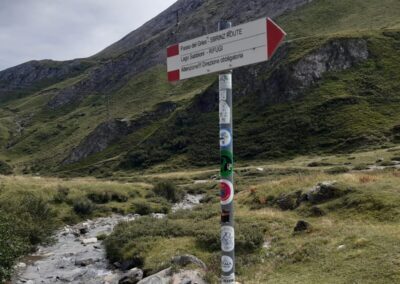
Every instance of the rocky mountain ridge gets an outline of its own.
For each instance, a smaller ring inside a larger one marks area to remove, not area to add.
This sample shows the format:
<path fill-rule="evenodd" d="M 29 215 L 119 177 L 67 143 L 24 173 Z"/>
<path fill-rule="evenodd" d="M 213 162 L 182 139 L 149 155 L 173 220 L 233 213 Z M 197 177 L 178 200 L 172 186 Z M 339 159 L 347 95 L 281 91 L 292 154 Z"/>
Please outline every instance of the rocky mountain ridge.
<path fill-rule="evenodd" d="M 173 43 L 214 31 L 218 19 L 228 19 L 237 24 L 264 16 L 272 16 L 280 25 L 294 29 L 293 22 L 299 23 L 299 31 L 292 32 L 291 37 L 302 34 L 309 21 L 306 17 L 319 18 L 322 10 L 331 11 L 334 4 L 340 9 L 345 4 L 342 0 L 336 4 L 320 0 L 263 1 L 181 0 L 152 20 L 103 51 L 89 58 L 63 62 L 44 61 L 28 63 L 0 72 L 0 97 L 4 97 L 4 103 L 0 103 L 0 140 L 7 148 L 4 155 L 20 170 L 27 172 L 69 172 L 102 174 L 106 171 L 147 168 L 160 163 L 177 163 L 176 166 L 192 166 L 207 165 L 219 158 L 213 137 L 217 137 L 217 83 L 215 74 L 173 84 L 167 82 L 165 72 L 165 47 Z M 235 151 L 240 159 L 264 159 L 323 151 L 346 151 L 378 145 L 396 143 L 399 122 L 397 118 L 398 94 L 393 74 L 397 74 L 397 49 L 399 39 L 397 30 L 378 30 L 369 32 L 355 32 L 291 40 L 283 45 L 269 62 L 239 69 L 234 71 L 235 91 Z M 166 111 L 159 111 L 157 106 L 168 106 Z M 349 7 L 349 17 L 355 14 Z"/>

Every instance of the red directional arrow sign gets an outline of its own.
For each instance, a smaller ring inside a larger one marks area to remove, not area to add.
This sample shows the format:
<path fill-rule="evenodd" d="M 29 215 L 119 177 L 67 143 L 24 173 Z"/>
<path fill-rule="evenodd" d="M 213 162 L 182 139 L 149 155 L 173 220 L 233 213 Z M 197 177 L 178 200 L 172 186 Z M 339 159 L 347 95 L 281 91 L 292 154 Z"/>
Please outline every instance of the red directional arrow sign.
<path fill-rule="evenodd" d="M 284 39 L 286 35 L 286 33 L 274 22 L 269 18 L 267 20 L 267 34 L 268 58 L 271 58 L 281 43 Z"/>
<path fill-rule="evenodd" d="M 266 61 L 271 58 L 287 34 L 274 22 L 269 18 L 264 18 L 258 20 L 213 33 L 178 44 L 173 45 L 167 48 L 167 55 L 168 77 L 169 81 L 175 81 L 236 68 L 243 66 Z"/>

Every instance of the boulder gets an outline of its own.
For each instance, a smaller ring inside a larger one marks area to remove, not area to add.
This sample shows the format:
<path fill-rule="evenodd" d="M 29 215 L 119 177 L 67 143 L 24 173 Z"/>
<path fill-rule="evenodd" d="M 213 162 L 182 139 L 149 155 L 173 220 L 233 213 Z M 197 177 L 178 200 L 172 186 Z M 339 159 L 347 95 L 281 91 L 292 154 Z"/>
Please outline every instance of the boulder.
<path fill-rule="evenodd" d="M 167 269 L 161 271 L 156 274 L 150 276 L 143 279 L 136 283 L 139 284 L 170 284 L 171 282 L 172 275 L 171 270 L 171 268 L 167 268 Z"/>
<path fill-rule="evenodd" d="M 87 234 L 89 231 L 89 227 L 84 225 L 82 225 L 77 228 L 78 232 L 82 235 Z"/>
<path fill-rule="evenodd" d="M 290 194 L 281 194 L 275 201 L 281 210 L 293 210 L 297 208 L 300 204 L 301 200 L 301 196 L 302 192 L 300 191 L 295 192 Z"/>
<path fill-rule="evenodd" d="M 325 215 L 325 212 L 320 208 L 316 206 L 312 206 L 310 209 L 309 214 L 311 217 L 320 217 Z"/>
<path fill-rule="evenodd" d="M 95 262 L 99 260 L 95 260 L 92 258 L 80 258 L 82 259 L 77 258 L 76 260 L 75 258 L 75 264 L 76 266 L 80 266 L 84 267 L 95 263 Z"/>
<path fill-rule="evenodd" d="M 143 279 L 143 271 L 140 269 L 138 268 L 134 268 L 128 271 L 129 272 L 124 273 L 118 283 L 121 284 L 135 284 L 139 282 L 139 281 Z"/>
<path fill-rule="evenodd" d="M 15 267 L 15 269 L 24 269 L 28 266 L 23 262 L 18 263 Z"/>
<path fill-rule="evenodd" d="M 120 262 L 122 263 L 114 263 L 114 265 L 118 268 L 123 271 L 127 271 L 141 265 L 142 264 L 140 259 L 134 258 L 132 259 L 127 260 Z M 120 266 L 119 267 L 117 266 L 116 265 L 116 264 Z"/>
<path fill-rule="evenodd" d="M 315 187 L 308 191 L 307 196 L 307 200 L 312 203 L 315 204 L 321 203 L 326 201 L 340 197 L 350 192 L 350 190 L 348 189 L 343 189 L 337 182 L 333 181 L 326 181 L 328 182 L 324 182 L 320 183 Z"/>
<path fill-rule="evenodd" d="M 86 245 L 90 244 L 97 243 L 98 239 L 96 238 L 87 238 L 89 239 L 84 239 L 80 242 L 82 242 L 82 244 Z"/>
<path fill-rule="evenodd" d="M 204 273 L 200 271 L 196 270 L 182 270 L 172 276 L 171 283 L 172 284 L 206 284 L 208 283 L 204 281 Z"/>
<path fill-rule="evenodd" d="M 207 269 L 207 267 L 203 261 L 192 255 L 184 255 L 180 256 L 176 256 L 172 258 L 171 263 L 178 266 L 184 267 L 190 264 L 194 264 L 198 266 L 203 269 Z"/>
<path fill-rule="evenodd" d="M 311 224 L 303 220 L 299 220 L 301 221 L 298 221 L 294 229 L 294 231 L 295 233 L 309 231 L 311 230 Z"/>

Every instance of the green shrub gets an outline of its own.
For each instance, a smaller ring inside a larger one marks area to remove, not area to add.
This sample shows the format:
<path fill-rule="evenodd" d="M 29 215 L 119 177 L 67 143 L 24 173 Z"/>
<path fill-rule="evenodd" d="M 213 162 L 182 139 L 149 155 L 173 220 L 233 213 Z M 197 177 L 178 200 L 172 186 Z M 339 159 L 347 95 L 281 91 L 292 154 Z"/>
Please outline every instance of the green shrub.
<path fill-rule="evenodd" d="M 315 161 L 310 163 L 306 166 L 311 167 L 321 167 L 328 166 L 332 166 L 332 164 L 331 163 L 323 162 L 321 162 Z"/>
<path fill-rule="evenodd" d="M 54 203 L 55 203 L 59 204 L 67 201 L 67 198 L 69 194 L 70 190 L 69 188 L 62 186 L 61 186 L 57 188 L 57 192 L 54 197 L 53 199 Z"/>
<path fill-rule="evenodd" d="M 360 171 L 363 170 L 367 170 L 369 168 L 367 164 L 357 164 L 359 165 L 355 165 L 353 169 L 354 170 Z"/>
<path fill-rule="evenodd" d="M 111 201 L 121 202 L 125 202 L 128 200 L 128 196 L 125 194 L 120 193 L 106 190 L 107 191 L 98 191 L 92 192 L 87 194 L 87 198 L 91 200 L 93 202 L 97 204 L 105 204 Z"/>
<path fill-rule="evenodd" d="M 133 213 L 141 215 L 148 215 L 152 213 L 154 213 L 152 208 L 148 202 L 144 202 L 145 201 L 141 202 L 134 202 L 132 205 L 132 207 Z"/>
<path fill-rule="evenodd" d="M 12 269 L 15 261 L 18 257 L 28 252 L 30 248 L 28 240 L 20 235 L 19 229 L 20 230 L 19 226 L 17 226 L 18 222 L 12 215 L 0 211 L 0 283 L 9 279 L 12 273 Z"/>
<path fill-rule="evenodd" d="M 3 175 L 11 175 L 13 172 L 12 167 L 8 164 L 5 162 L 0 160 L 0 174 Z"/>
<path fill-rule="evenodd" d="M 343 166 L 336 166 L 338 167 L 333 167 L 326 170 L 325 172 L 328 174 L 337 174 L 346 173 L 350 171 L 351 170 L 347 167 Z"/>
<path fill-rule="evenodd" d="M 49 241 L 52 232 L 57 226 L 56 213 L 49 205 L 48 201 L 43 198 L 45 197 L 28 192 L 21 192 L 14 196 L 3 196 L 7 198 L 1 200 L 0 208 L 12 215 L 18 220 L 19 231 L 19 235 L 29 240 L 30 244 L 33 245 Z"/>
<path fill-rule="evenodd" d="M 169 201 L 173 202 L 177 202 L 183 199 L 184 195 L 184 191 L 178 188 L 173 184 L 169 182 L 161 182 L 154 186 L 153 190 L 156 195 L 163 197 Z"/>
<path fill-rule="evenodd" d="M 383 161 L 379 163 L 380 166 L 387 167 L 395 166 L 397 163 L 393 161 Z"/>
<path fill-rule="evenodd" d="M 41 196 L 28 192 L 19 192 L 16 195 L 14 191 L 11 195 L 3 195 L 0 201 L 0 283 L 9 277 L 13 267 L 15 259 L 22 255 L 29 253 L 36 244 L 43 243 L 47 243 L 51 241 L 51 237 L 58 224 L 55 213 L 48 204 L 48 201 Z"/>
<path fill-rule="evenodd" d="M 73 208 L 76 214 L 83 216 L 84 215 L 89 215 L 93 212 L 94 208 L 94 205 L 91 200 L 90 200 L 86 198 L 80 198 L 73 201 Z"/>

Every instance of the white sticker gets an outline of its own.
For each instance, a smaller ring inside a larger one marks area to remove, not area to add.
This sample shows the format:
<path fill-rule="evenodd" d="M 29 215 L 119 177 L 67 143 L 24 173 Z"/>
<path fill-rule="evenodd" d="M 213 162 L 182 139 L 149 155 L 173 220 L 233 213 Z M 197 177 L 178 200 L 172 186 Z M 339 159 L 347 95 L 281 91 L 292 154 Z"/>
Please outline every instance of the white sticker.
<path fill-rule="evenodd" d="M 220 90 L 219 93 L 219 98 L 220 102 L 221 100 L 226 101 L 227 97 L 227 91 L 225 90 Z"/>
<path fill-rule="evenodd" d="M 230 108 L 228 104 L 224 101 L 220 101 L 219 106 L 219 116 L 220 124 L 229 124 L 231 121 Z"/>
<path fill-rule="evenodd" d="M 234 248 L 235 243 L 234 242 L 234 228 L 230 226 L 222 226 L 221 229 L 221 249 L 225 252 L 229 252 L 233 250 Z"/>
<path fill-rule="evenodd" d="M 232 89 L 232 76 L 227 74 L 223 74 L 225 75 L 220 75 L 219 80 L 219 89 Z"/>
<path fill-rule="evenodd" d="M 222 271 L 226 273 L 232 270 L 233 266 L 233 261 L 231 257 L 227 256 L 225 256 L 225 255 L 221 257 L 221 263 Z"/>
<path fill-rule="evenodd" d="M 235 283 L 235 276 L 236 275 L 232 274 L 228 276 L 221 276 L 221 283 Z"/>
<path fill-rule="evenodd" d="M 222 147 L 226 147 L 230 145 L 232 141 L 232 137 L 230 131 L 225 129 L 221 129 L 220 132 L 220 146 Z"/>

